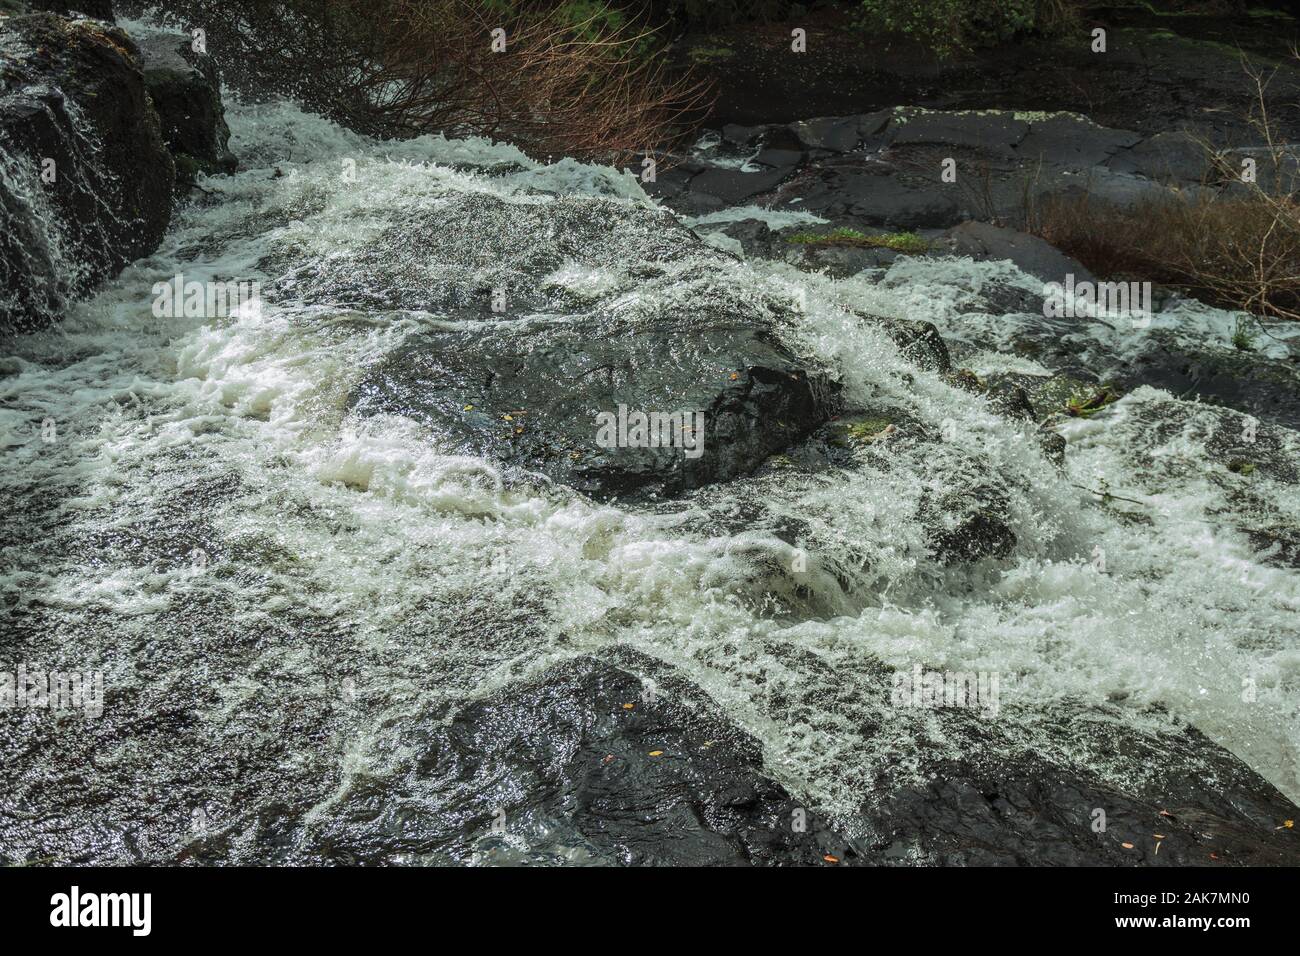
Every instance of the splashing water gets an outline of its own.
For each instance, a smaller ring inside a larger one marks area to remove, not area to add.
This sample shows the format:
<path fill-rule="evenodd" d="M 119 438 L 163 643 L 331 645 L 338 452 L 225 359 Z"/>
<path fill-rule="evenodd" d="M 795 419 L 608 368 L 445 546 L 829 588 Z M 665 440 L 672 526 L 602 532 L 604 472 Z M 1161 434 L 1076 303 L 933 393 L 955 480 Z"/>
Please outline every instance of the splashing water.
<path fill-rule="evenodd" d="M 57 331 L 23 337 L 3 365 L 1 424 L 6 439 L 3 597 L 20 655 L 49 667 L 102 668 L 110 695 L 136 715 L 128 738 L 97 741 L 101 772 L 134 790 L 184 778 L 197 759 L 220 791 L 222 760 L 277 753 L 285 790 L 302 789 L 307 821 L 323 817 L 357 781 L 400 771 L 386 727 L 441 702 L 465 702 L 586 650 L 623 643 L 676 666 L 761 742 L 769 771 L 812 807 L 848 813 L 884 763 L 903 781 L 915 725 L 870 734 L 872 665 L 1002 673 L 1006 706 L 1042 711 L 1080 700 L 1139 727 L 1193 723 L 1294 798 L 1299 797 L 1300 577 L 1261 554 L 1242 527 L 1250 505 L 1233 500 L 1205 449 L 1227 413 L 1140 388 L 1100 416 L 1060 426 L 1069 443 L 1067 475 L 1045 461 L 1032 437 L 974 397 L 909 364 L 878 326 L 857 314 L 931 320 L 954 339 L 1030 319 L 983 316 L 970 302 L 984 282 L 1030 282 L 1009 265 L 918 259 L 881 278 L 831 280 L 776 263 L 735 261 L 702 244 L 684 251 L 661 281 L 644 281 L 619 245 L 564 264 L 551 279 L 570 296 L 634 308 L 722 293 L 778 304 L 804 289 L 808 307 L 782 325 L 789 346 L 834 370 L 852 402 L 951 427 L 952 439 L 862 461 L 857 469 L 814 477 L 773 470 L 654 509 L 599 503 L 506 474 L 492 462 L 450 454 L 404 417 L 351 418 L 344 406 L 361 373 L 420 329 L 462 321 L 433 311 L 338 307 L 295 294 L 334 266 L 346 271 L 376 237 L 457 197 L 484 195 L 547 211 L 566 197 L 600 197 L 634 210 L 654 207 L 631 175 L 569 161 L 540 166 L 509 146 L 427 137 L 400 143 L 370 141 L 284 103 L 229 106 L 240 174 L 204 183 L 216 195 L 179 210 L 164 246 L 65 316 Z M 980 483 L 999 486 L 1016 543 L 1007 559 L 946 567 L 928 555 L 925 508 Z M 201 282 L 243 277 L 273 289 L 259 312 L 222 319 L 155 319 L 152 286 L 177 274 Z M 794 586 L 781 521 L 798 522 L 810 562 L 811 598 Z M 1300 523 L 1300 495 L 1261 474 L 1273 521 Z M 341 680 L 356 688 L 356 705 L 342 710 L 332 703 Z M 466 286 L 491 286 L 489 262 L 461 276 Z M 1139 506 L 1097 503 L 1098 481 Z M 43 742 L 77 750 L 56 727 Z M 357 183 L 341 177 L 344 160 L 355 161 Z M 58 437 L 43 441 L 39 423 L 50 419 Z M 1294 459 L 1295 434 L 1279 438 Z"/>

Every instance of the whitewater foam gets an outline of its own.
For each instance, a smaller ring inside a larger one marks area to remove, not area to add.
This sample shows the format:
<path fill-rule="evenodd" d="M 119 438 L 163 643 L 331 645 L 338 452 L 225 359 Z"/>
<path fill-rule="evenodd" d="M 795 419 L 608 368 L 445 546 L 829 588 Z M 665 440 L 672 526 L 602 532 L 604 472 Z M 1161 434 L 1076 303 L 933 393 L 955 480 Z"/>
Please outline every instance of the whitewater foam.
<path fill-rule="evenodd" d="M 107 686 L 143 687 L 132 657 L 171 633 L 170 614 L 210 606 L 243 638 L 201 637 L 172 666 L 204 668 L 220 699 L 196 706 L 215 747 L 238 732 L 248 707 L 307 707 L 339 658 L 356 665 L 362 705 L 330 725 L 345 746 L 317 754 L 304 742 L 300 761 L 338 761 L 335 796 L 354 778 L 401 762 L 373 744 L 384 722 L 441 702 L 470 700 L 582 651 L 622 642 L 678 667 L 763 745 L 768 769 L 814 807 L 849 811 L 884 767 L 899 782 L 920 771 L 916 735 L 935 732 L 931 714 L 881 727 L 874 702 L 878 665 L 1001 673 L 1006 710 L 1083 702 L 1136 727 L 1195 724 L 1292 796 L 1300 796 L 1296 743 L 1300 736 L 1300 578 L 1260 557 L 1226 512 L 1219 471 L 1191 435 L 1147 448 L 1148 413 L 1190 423 L 1215 414 L 1143 388 L 1091 420 L 1066 425 L 1068 474 L 1058 474 L 1024 433 L 975 398 L 910 365 L 870 316 L 934 320 L 945 334 L 991 350 L 1033 317 L 971 315 L 986 283 L 1042 287 L 1007 263 L 900 258 L 885 275 L 836 281 L 783 264 L 689 255 L 676 282 L 636 285 L 614 266 L 564 262 L 549 281 L 579 298 L 629 310 L 711 294 L 806 306 L 781 316 L 787 342 L 833 369 L 852 403 L 901 411 L 930 426 L 952 421 L 952 441 L 908 449 L 826 480 L 770 475 L 711 490 L 678 508 L 642 510 L 602 504 L 442 447 L 404 417 L 349 418 L 345 398 L 363 370 L 442 316 L 420 310 L 368 311 L 299 299 L 284 278 L 308 258 L 348 257 L 392 226 L 392 213 L 475 192 L 530 205 L 576 195 L 652 207 L 633 175 L 572 162 L 537 164 L 512 147 L 437 137 L 376 143 L 285 104 L 231 104 L 228 115 L 242 172 L 204 182 L 211 193 L 181 210 L 162 248 L 70 311 L 57 331 L 18 339 L 0 382 L 9 461 L 2 480 L 12 500 L 0 597 L 59 625 L 30 640 L 59 659 L 90 655 L 107 664 Z M 956 487 L 988 481 L 1003 489 L 1016 546 L 1008 559 L 949 569 L 932 559 L 918 512 Z M 281 284 L 257 318 L 155 320 L 149 308 L 151 284 L 178 273 L 200 281 L 237 277 Z M 813 597 L 805 606 L 791 574 L 796 547 L 762 527 L 727 530 L 710 518 L 731 496 L 758 496 L 770 514 L 803 521 Z M 1221 339 L 1231 315 L 1185 303 L 1156 317 L 1181 334 Z M 1293 491 L 1260 475 L 1288 518 L 1300 521 Z M 111 543 L 112 562 L 78 559 L 84 540 Z M 1111 351 L 1128 346 L 1094 323 L 1079 328 Z M 1094 493 L 1100 475 L 1111 492 L 1145 502 L 1119 508 Z M 66 438 L 42 442 L 38 423 L 56 420 Z M 1178 460 L 1180 467 L 1150 471 L 1150 455 Z M 308 623 L 330 629 L 330 645 L 314 643 Z M 194 548 L 211 555 L 205 572 L 191 571 Z M 343 159 L 355 160 L 356 183 L 343 179 Z M 265 685 L 291 688 L 268 702 Z M 1258 691 L 1245 702 L 1243 677 Z"/>

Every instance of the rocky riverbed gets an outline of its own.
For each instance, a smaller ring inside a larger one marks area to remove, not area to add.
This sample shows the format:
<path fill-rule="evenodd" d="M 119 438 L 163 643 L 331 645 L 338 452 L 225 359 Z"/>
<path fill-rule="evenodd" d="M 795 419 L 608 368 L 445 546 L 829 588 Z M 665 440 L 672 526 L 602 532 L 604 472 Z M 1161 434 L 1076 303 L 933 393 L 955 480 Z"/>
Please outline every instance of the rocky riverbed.
<path fill-rule="evenodd" d="M 221 100 L 214 70 L 169 27 L 41 14 L 0 19 L 0 146 L 6 231 L 0 396 L 7 507 L 0 519 L 3 672 L 100 674 L 103 700 L 78 712 L 15 700 L 0 716 L 0 857 L 9 863 L 964 864 L 1270 865 L 1300 861 L 1293 821 L 1300 792 L 1300 447 L 1295 332 L 1277 323 L 1252 354 L 1232 346 L 1237 317 L 1170 292 L 1147 314 L 1048 316 L 1044 285 L 1087 270 L 1008 224 L 1025 168 L 1045 190 L 1088 187 L 1118 198 L 1202 180 L 1182 137 L 1104 116 L 900 103 L 709 129 L 652 183 L 610 167 L 532 160 L 510 146 L 471 139 L 371 140 L 282 101 Z M 239 279 L 257 290 L 216 315 L 159 310 L 159 286 L 179 277 L 202 287 Z M 915 235 L 925 246 L 894 249 L 798 240 L 834 230 Z M 633 412 L 680 417 L 668 443 L 629 443 Z M 938 177 L 949 154 L 989 176 L 977 195 Z M 38 175 L 47 152 L 57 160 L 57 189 Z M 602 414 L 622 441 L 600 440 Z"/>

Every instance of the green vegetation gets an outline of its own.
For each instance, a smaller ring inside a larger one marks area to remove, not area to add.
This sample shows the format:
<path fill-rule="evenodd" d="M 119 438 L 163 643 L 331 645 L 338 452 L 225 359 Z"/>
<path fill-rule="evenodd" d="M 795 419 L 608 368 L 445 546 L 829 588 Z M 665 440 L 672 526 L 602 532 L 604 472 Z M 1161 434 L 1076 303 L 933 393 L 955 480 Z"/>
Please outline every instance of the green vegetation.
<path fill-rule="evenodd" d="M 873 416 L 865 416 L 851 420 L 843 420 L 835 422 L 835 432 L 829 440 L 831 444 L 843 447 L 871 445 L 892 433 L 895 429 L 891 420 Z"/>
<path fill-rule="evenodd" d="M 913 232 L 891 233 L 876 235 L 868 235 L 850 228 L 839 228 L 829 233 L 821 234 L 801 233 L 790 236 L 786 241 L 793 244 L 820 246 L 851 246 L 869 248 L 884 248 L 907 254 L 923 254 L 930 249 L 930 243 Z"/>
<path fill-rule="evenodd" d="M 1087 418 L 1118 399 L 1118 394 L 1104 385 L 1099 390 L 1073 394 L 1065 404 L 1064 410 L 1069 416 Z"/>
<path fill-rule="evenodd" d="M 1238 351 L 1254 351 L 1255 345 L 1255 335 L 1251 328 L 1255 320 L 1249 316 L 1243 316 L 1237 320 L 1232 338 L 1232 344 Z"/>
<path fill-rule="evenodd" d="M 711 47 L 702 45 L 692 47 L 687 54 L 693 63 L 700 65 L 722 62 L 734 56 L 734 50 L 728 47 L 722 46 Z"/>

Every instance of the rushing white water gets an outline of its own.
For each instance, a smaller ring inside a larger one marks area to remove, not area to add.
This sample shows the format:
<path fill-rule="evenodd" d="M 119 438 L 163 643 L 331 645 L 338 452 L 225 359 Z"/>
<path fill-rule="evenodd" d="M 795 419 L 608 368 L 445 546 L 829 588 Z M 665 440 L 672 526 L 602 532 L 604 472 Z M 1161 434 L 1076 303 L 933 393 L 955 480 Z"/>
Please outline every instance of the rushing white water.
<path fill-rule="evenodd" d="M 1294 798 L 1300 796 L 1300 576 L 1260 555 L 1240 527 L 1254 505 L 1233 503 L 1233 477 L 1204 450 L 1224 414 L 1142 388 L 1098 416 L 1061 427 L 1069 443 L 1067 475 L 1048 464 L 1028 436 L 976 398 L 906 364 L 880 329 L 843 310 L 933 320 L 951 337 L 1031 320 L 971 312 L 971 290 L 993 280 L 1028 282 L 1011 265 L 904 259 L 885 277 L 834 281 L 776 263 L 725 261 L 703 244 L 682 266 L 707 270 L 702 282 L 759 301 L 786 301 L 804 288 L 808 307 L 785 332 L 791 345 L 834 370 L 855 402 L 955 426 L 950 440 L 867 462 L 858 471 L 814 480 L 774 473 L 708 490 L 680 508 L 634 509 L 506 480 L 492 462 L 450 455 L 404 418 L 350 419 L 343 403 L 364 369 L 437 316 L 422 312 L 359 312 L 297 302 L 285 283 L 255 312 L 220 320 L 154 318 L 152 284 L 171 278 L 282 280 L 305 262 L 346 264 L 398 217 L 436 210 L 445 197 L 479 192 L 533 205 L 581 195 L 651 206 L 632 175 L 569 161 L 539 166 L 511 147 L 430 137 L 399 143 L 370 141 L 284 103 L 228 106 L 241 173 L 203 183 L 212 194 L 180 210 L 164 246 L 69 313 L 56 332 L 20 338 L 0 377 L 5 497 L 14 502 L 0 592 L 6 606 L 57 622 L 41 646 L 51 661 L 93 661 L 111 687 L 167 684 L 182 667 L 202 667 L 214 694 L 200 710 L 205 731 L 219 742 L 241 711 L 309 700 L 348 671 L 368 706 L 325 754 L 305 744 L 301 759 L 339 761 L 341 788 L 392 763 L 381 727 L 434 701 L 471 699 L 583 650 L 622 642 L 675 665 L 761 741 L 770 772 L 815 807 L 848 811 L 881 768 L 906 778 L 912 722 L 867 737 L 869 663 L 1003 674 L 1003 708 L 1045 709 L 1079 700 L 1132 725 L 1195 724 Z M 918 508 L 989 477 L 1005 490 L 1017 543 L 1009 559 L 947 569 L 928 556 Z M 566 265 L 552 279 L 584 300 L 700 294 L 640 281 L 614 257 Z M 743 499 L 803 522 L 815 597 L 800 603 L 790 569 L 791 547 L 767 530 L 717 518 Z M 192 609 L 213 608 L 240 654 L 167 623 Z M 1300 526 L 1295 488 L 1256 474 L 1251 491 L 1273 503 L 1269 519 Z M 96 560 L 97 541 L 139 540 L 135 560 Z M 1203 309 L 1196 313 L 1215 336 L 1231 317 Z M 294 629 L 335 635 L 328 651 Z M 1098 501 L 1100 487 L 1140 503 Z M 56 422 L 57 440 L 42 440 L 42 420 Z M 193 570 L 194 548 L 208 556 L 206 571 Z M 1283 433 L 1284 452 L 1295 459 L 1295 434 Z"/>

